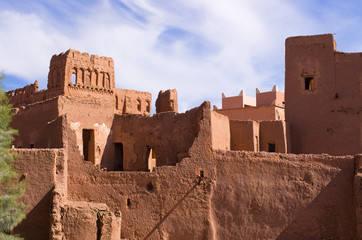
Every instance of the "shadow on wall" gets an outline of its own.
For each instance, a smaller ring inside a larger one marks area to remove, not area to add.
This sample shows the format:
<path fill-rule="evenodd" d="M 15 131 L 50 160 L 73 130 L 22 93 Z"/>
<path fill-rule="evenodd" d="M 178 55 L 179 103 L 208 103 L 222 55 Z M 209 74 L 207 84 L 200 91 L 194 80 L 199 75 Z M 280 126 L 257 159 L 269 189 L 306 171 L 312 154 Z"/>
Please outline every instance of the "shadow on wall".
<path fill-rule="evenodd" d="M 349 177 L 351 171 L 348 169 L 344 169 L 334 177 L 325 188 L 324 187 L 314 200 L 298 213 L 294 219 L 283 231 L 276 239 L 281 240 L 298 239 L 302 240 L 307 239 L 340 239 L 341 235 L 345 239 L 353 239 L 353 219 L 351 216 L 353 215 L 351 206 L 353 205 L 352 193 L 352 189 L 344 187 L 343 183 L 346 183 L 346 177 Z"/>
<path fill-rule="evenodd" d="M 192 109 L 183 114 L 177 114 L 173 112 L 168 112 L 160 113 L 150 117 L 139 115 L 116 115 L 113 121 L 111 129 L 111 133 L 108 137 L 101 163 L 101 167 L 112 171 L 152 171 L 153 167 L 158 166 L 174 166 L 184 158 L 189 156 L 189 151 L 199 133 L 199 125 L 202 118 L 202 112 L 205 106 L 201 105 L 200 107 Z"/>
<path fill-rule="evenodd" d="M 51 189 L 38 203 L 26 216 L 26 219 L 19 224 L 14 230 L 15 235 L 21 233 L 21 237 L 28 240 L 34 239 L 35 240 L 49 240 L 50 218 L 52 198 L 52 193 L 53 189 Z"/>

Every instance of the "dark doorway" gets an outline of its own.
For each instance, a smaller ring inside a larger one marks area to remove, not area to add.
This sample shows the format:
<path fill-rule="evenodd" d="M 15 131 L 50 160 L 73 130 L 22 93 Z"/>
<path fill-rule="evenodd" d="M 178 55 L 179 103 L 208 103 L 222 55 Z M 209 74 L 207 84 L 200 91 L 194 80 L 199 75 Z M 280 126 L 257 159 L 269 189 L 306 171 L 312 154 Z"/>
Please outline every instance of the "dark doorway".
<path fill-rule="evenodd" d="M 90 129 L 83 129 L 82 140 L 83 138 L 83 152 L 84 160 L 87 161 L 95 162 L 95 147 L 94 134 L 94 130 Z"/>
<path fill-rule="evenodd" d="M 121 143 L 114 143 L 114 160 L 115 166 L 114 170 L 117 171 L 123 171 L 123 144 Z"/>
<path fill-rule="evenodd" d="M 268 152 L 275 152 L 275 144 L 269 143 L 268 144 Z"/>

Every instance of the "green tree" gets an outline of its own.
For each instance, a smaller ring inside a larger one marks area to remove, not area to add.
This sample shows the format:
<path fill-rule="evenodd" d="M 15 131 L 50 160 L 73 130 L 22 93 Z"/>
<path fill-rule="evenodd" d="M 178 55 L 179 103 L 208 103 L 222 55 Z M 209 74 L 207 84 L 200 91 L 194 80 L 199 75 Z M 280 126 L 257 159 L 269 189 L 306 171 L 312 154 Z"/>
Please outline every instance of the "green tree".
<path fill-rule="evenodd" d="M 2 82 L 4 75 L 0 73 L 0 239 L 9 240 L 22 239 L 19 237 L 11 235 L 10 234 L 13 228 L 25 218 L 25 205 L 18 200 L 24 193 L 25 189 L 25 185 L 17 180 L 17 173 L 13 170 L 12 165 L 14 161 L 14 155 L 10 150 L 14 135 L 18 132 L 9 126 L 12 118 L 11 106 L 9 103 L 7 96 L 2 87 Z"/>

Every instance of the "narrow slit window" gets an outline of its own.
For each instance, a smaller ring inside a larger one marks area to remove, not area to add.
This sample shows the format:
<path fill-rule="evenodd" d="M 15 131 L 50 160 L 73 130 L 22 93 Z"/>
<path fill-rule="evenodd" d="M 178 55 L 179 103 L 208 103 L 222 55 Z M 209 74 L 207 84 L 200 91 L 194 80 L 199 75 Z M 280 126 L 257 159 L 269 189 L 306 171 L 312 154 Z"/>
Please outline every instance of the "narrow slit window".
<path fill-rule="evenodd" d="M 312 77 L 306 77 L 305 80 L 305 90 L 310 91 L 314 90 L 315 89 L 314 82 L 314 78 Z"/>

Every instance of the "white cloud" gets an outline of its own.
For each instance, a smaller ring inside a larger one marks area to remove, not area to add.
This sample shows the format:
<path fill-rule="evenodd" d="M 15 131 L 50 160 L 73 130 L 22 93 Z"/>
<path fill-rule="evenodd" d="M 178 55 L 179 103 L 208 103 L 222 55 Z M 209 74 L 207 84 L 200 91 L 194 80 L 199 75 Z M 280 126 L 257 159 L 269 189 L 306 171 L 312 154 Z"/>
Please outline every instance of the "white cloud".
<path fill-rule="evenodd" d="M 306 1 L 300 4 L 282 0 L 246 1 L 231 0 L 219 1 L 192 0 L 152 1 L 140 0 L 110 1 L 104 0 L 93 4 L 85 5 L 72 3 L 71 7 L 63 2 L 53 7 L 57 12 L 52 12 L 44 5 L 38 4 L 31 13 L 13 9 L 0 12 L 0 51 L 2 55 L 0 59 L 0 67 L 7 73 L 22 77 L 31 82 L 39 78 L 41 86 L 45 87 L 49 62 L 52 54 L 57 54 L 70 48 L 91 53 L 114 57 L 117 86 L 119 87 L 152 92 L 154 101 L 159 90 L 174 88 L 178 89 L 180 111 L 184 111 L 199 104 L 205 99 L 212 100 L 212 104 L 220 104 L 222 91 L 229 95 L 237 95 L 241 89 L 246 90 L 246 95 L 253 95 L 256 87 L 268 91 L 276 83 L 280 89 L 284 89 L 284 39 L 291 35 L 316 34 L 347 27 L 357 22 L 348 18 L 339 21 L 337 25 L 330 25 L 329 21 L 334 12 L 326 12 L 323 19 L 315 16 L 305 11 L 312 2 Z"/>

